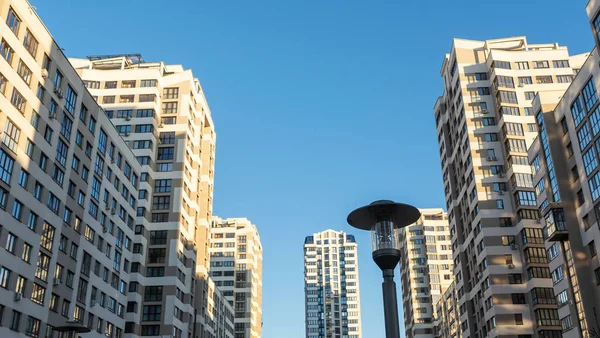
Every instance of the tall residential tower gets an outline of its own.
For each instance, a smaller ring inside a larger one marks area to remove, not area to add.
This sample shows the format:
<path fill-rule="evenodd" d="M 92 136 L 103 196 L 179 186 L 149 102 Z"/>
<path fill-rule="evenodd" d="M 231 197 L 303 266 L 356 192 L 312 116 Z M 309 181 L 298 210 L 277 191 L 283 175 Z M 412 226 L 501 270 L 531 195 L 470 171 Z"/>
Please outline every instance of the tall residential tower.
<path fill-rule="evenodd" d="M 464 337 L 555 337 L 563 331 L 556 321 L 546 320 L 557 317 L 557 308 L 550 275 L 531 168 L 527 156 L 527 150 L 537 135 L 537 126 L 531 101 L 538 92 L 566 89 L 574 78 L 574 68 L 579 68 L 585 57 L 570 58 L 567 48 L 554 44 L 530 45 L 524 36 L 504 39 L 481 41 L 455 39 L 450 53 L 445 56 L 441 71 L 445 89 L 434 108 L 453 252 L 455 285 L 459 304 L 461 332 Z"/>
<path fill-rule="evenodd" d="M 235 338 L 261 338 L 262 331 L 262 247 L 257 227 L 246 218 L 237 218 L 221 219 L 214 216 L 210 231 L 211 240 L 210 249 L 210 273 L 216 284 L 223 292 L 227 300 L 234 307 L 235 313 L 234 330 Z"/>
<path fill-rule="evenodd" d="M 358 274 L 358 263 L 357 246 L 354 236 L 332 230 L 327 230 L 306 237 L 304 245 L 305 289 L 306 313 L 306 338 L 362 338 L 360 307 L 360 296 Z"/>
<path fill-rule="evenodd" d="M 421 217 L 415 224 L 400 229 L 400 237 L 402 252 L 400 264 L 400 268 L 406 337 L 411 338 L 433 338 L 435 331 L 434 319 L 440 314 L 436 314 L 436 303 L 440 300 L 443 293 L 453 281 L 453 266 L 451 245 L 447 214 L 441 209 L 420 209 Z"/>

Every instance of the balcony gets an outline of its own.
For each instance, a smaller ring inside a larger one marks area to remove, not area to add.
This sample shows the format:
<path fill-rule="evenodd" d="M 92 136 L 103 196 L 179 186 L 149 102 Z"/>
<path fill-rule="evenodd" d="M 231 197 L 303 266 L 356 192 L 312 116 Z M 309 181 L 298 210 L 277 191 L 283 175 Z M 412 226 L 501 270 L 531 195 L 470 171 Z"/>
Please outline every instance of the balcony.
<path fill-rule="evenodd" d="M 543 229 L 544 236 L 546 240 L 551 242 L 564 241 L 568 240 L 568 231 L 566 222 L 564 218 L 564 212 L 562 208 L 556 209 L 551 209 L 545 217 L 545 226 Z"/>

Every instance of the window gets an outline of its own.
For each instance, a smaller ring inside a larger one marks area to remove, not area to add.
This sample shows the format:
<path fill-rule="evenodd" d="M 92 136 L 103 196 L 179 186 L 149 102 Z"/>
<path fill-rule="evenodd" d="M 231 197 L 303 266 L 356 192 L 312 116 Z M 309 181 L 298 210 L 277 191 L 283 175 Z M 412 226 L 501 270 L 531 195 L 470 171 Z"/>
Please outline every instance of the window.
<path fill-rule="evenodd" d="M 524 76 L 526 77 L 519 77 L 518 79 L 518 83 L 521 85 L 528 85 L 533 83 L 532 80 L 533 79 L 529 76 Z"/>
<path fill-rule="evenodd" d="M 163 114 L 177 114 L 178 107 L 178 103 L 176 102 L 163 102 L 162 106 L 163 112 Z M 489 88 L 485 88 L 488 89 L 488 94 L 485 95 L 489 95 Z"/>
<path fill-rule="evenodd" d="M 153 209 L 158 210 L 168 210 L 170 207 L 170 196 L 156 196 L 154 197 L 153 198 Z"/>
<path fill-rule="evenodd" d="M 138 109 L 136 113 L 136 116 L 139 117 L 154 117 L 154 110 L 152 109 Z"/>
<path fill-rule="evenodd" d="M 29 244 L 24 242 L 23 249 L 21 256 L 22 260 L 28 263 L 30 262 L 32 246 Z"/>
<path fill-rule="evenodd" d="M 18 74 L 29 87 L 31 83 L 32 72 L 25 64 L 22 59 L 20 59 L 18 65 L 17 72 Z"/>
<path fill-rule="evenodd" d="M 51 144 L 52 142 L 53 133 L 53 129 L 48 125 L 47 124 L 44 135 L 44 139 L 49 143 Z"/>
<path fill-rule="evenodd" d="M 20 134 L 20 129 L 16 127 L 12 120 L 8 119 L 7 118 L 6 122 L 3 135 L 3 142 L 12 152 L 16 153 L 18 145 Z"/>
<path fill-rule="evenodd" d="M 17 238 L 14 234 L 10 233 L 9 233 L 6 240 L 5 249 L 9 252 L 13 254 L 14 254 Z"/>
<path fill-rule="evenodd" d="M 598 162 L 596 154 L 594 147 L 591 147 L 590 149 L 586 151 L 583 155 L 583 159 L 585 167 L 586 174 L 589 176 L 597 167 L 598 166 Z"/>
<path fill-rule="evenodd" d="M 514 82 L 513 78 L 508 76 L 504 76 L 498 75 L 496 78 L 498 82 L 498 87 L 513 88 L 515 88 Z"/>
<path fill-rule="evenodd" d="M 583 151 L 591 141 L 591 136 L 589 126 L 586 122 L 582 127 L 582 128 L 577 131 L 577 135 L 579 140 L 579 146 L 581 151 Z"/>
<path fill-rule="evenodd" d="M 14 54 L 14 50 L 10 46 L 4 39 L 2 39 L 0 45 L 0 53 L 5 59 L 9 65 L 12 65 L 12 58 Z"/>
<path fill-rule="evenodd" d="M 12 271 L 4 267 L 0 267 L 0 286 L 6 289 L 8 289 L 10 277 L 10 275 Z"/>
<path fill-rule="evenodd" d="M 25 152 L 29 158 L 33 159 L 33 156 L 35 148 L 35 144 L 29 139 L 26 140 Z"/>
<path fill-rule="evenodd" d="M 72 115 L 74 114 L 75 106 L 77 99 L 77 94 L 73 88 L 69 85 L 67 85 L 67 89 L 65 95 L 65 109 Z"/>
<path fill-rule="evenodd" d="M 139 102 L 151 102 L 155 101 L 156 95 L 154 94 L 140 94 L 139 97 Z"/>
<path fill-rule="evenodd" d="M 142 320 L 145 321 L 160 321 L 161 319 L 161 312 L 162 306 L 160 305 L 144 305 L 143 310 L 143 316 Z"/>
<path fill-rule="evenodd" d="M 7 154 L 4 150 L 0 149 L 0 180 L 9 185 L 11 180 L 14 163 L 14 159 Z"/>
<path fill-rule="evenodd" d="M 13 207 L 11 215 L 16 219 L 20 221 L 21 219 L 23 204 L 19 201 L 16 198 L 13 203 Z"/>
<path fill-rule="evenodd" d="M 173 160 L 174 158 L 174 147 L 160 147 L 162 148 L 158 148 L 158 160 Z"/>
<path fill-rule="evenodd" d="M 177 99 L 179 94 L 179 88 L 173 87 L 175 88 L 164 88 L 163 91 L 163 99 Z M 482 73 L 486 75 L 488 74 Z"/>
<path fill-rule="evenodd" d="M 42 230 L 40 245 L 45 249 L 51 252 L 52 251 L 53 243 L 55 232 L 55 228 L 51 225 L 46 222 L 45 221 Z"/>
<path fill-rule="evenodd" d="M 12 318 L 10 326 L 10 329 L 14 331 L 19 331 L 20 321 L 21 313 L 15 310 L 13 310 L 12 314 Z"/>
<path fill-rule="evenodd" d="M 44 305 L 44 301 L 46 289 L 34 282 L 33 286 L 33 290 L 31 298 L 32 301 L 38 304 L 43 306 Z"/>
<path fill-rule="evenodd" d="M 526 100 L 532 100 L 534 99 L 536 94 L 534 93 L 536 92 L 528 91 L 524 93 L 525 95 Z"/>
<path fill-rule="evenodd" d="M 6 86 L 8 82 L 8 81 L 5 76 L 0 73 L 0 94 L 5 95 L 6 91 Z"/>
<path fill-rule="evenodd" d="M 536 76 L 536 83 L 538 84 L 542 84 L 553 83 L 552 76 Z"/>
<path fill-rule="evenodd" d="M 571 83 L 573 80 L 573 75 L 557 75 L 557 83 Z"/>
<path fill-rule="evenodd" d="M 598 100 L 598 94 L 595 85 L 592 77 L 586 84 L 584 88 L 582 93 L 584 102 L 585 102 L 585 107 L 586 107 L 588 111 L 590 111 Z"/>
<path fill-rule="evenodd" d="M 103 88 L 108 89 L 112 89 L 117 88 L 117 81 L 106 81 L 105 83 L 105 87 Z"/>
<path fill-rule="evenodd" d="M 158 193 L 171 192 L 171 179 L 161 179 L 155 181 L 155 192 Z"/>
<path fill-rule="evenodd" d="M 545 61 L 533 61 L 533 67 L 534 69 L 538 69 L 549 68 L 549 62 L 544 60 Z"/>
<path fill-rule="evenodd" d="M 57 196 L 56 196 L 51 192 L 49 192 L 48 195 L 47 207 L 53 211 L 54 213 L 58 215 L 59 211 L 60 203 L 60 201 Z"/>
<path fill-rule="evenodd" d="M 15 35 L 18 35 L 18 31 L 20 26 L 21 21 L 20 19 L 12 8 L 9 8 L 9 11 L 7 17 L 6 24 Z"/>
<path fill-rule="evenodd" d="M 504 205 L 503 200 L 499 199 L 500 200 L 496 200 L 496 205 L 497 209 L 504 209 Z"/>
<path fill-rule="evenodd" d="M 111 104 L 115 103 L 115 96 L 104 96 L 102 102 L 104 104 Z"/>
<path fill-rule="evenodd" d="M 499 98 L 501 102 L 506 103 L 511 103 L 516 104 L 518 103 L 517 96 L 515 92 L 507 91 L 499 91 Z"/>
<path fill-rule="evenodd" d="M 526 61 L 522 61 L 524 62 L 516 62 L 517 68 L 517 69 L 522 70 L 523 70 L 529 69 L 529 63 Z"/>
<path fill-rule="evenodd" d="M 502 61 L 494 61 L 494 65 L 496 68 L 507 69 L 511 69 L 511 67 L 510 62 Z"/>

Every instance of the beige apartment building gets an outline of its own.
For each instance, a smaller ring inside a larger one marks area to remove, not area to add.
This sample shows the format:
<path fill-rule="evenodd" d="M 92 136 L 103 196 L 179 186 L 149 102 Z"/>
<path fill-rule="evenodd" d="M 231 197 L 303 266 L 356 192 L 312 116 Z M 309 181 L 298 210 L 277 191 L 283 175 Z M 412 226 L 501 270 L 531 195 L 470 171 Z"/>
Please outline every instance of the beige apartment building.
<path fill-rule="evenodd" d="M 570 57 L 567 48 L 554 44 L 529 44 L 525 36 L 503 39 L 480 41 L 454 39 L 451 51 L 444 59 L 441 71 L 445 89 L 434 108 L 453 252 L 455 286 L 458 299 L 460 335 L 464 337 L 558 337 L 562 334 L 553 287 L 532 174 L 527 151 L 537 135 L 537 125 L 532 101 L 537 93 L 566 89 L 573 80 L 575 70 L 580 68 L 587 55 Z"/>
<path fill-rule="evenodd" d="M 215 283 L 222 291 L 226 300 L 231 304 L 235 311 L 234 326 L 234 338 L 262 338 L 262 247 L 257 227 L 245 218 L 235 218 L 221 219 L 213 216 L 210 232 L 210 274 Z"/>
<path fill-rule="evenodd" d="M 454 283 L 451 283 L 446 289 L 437 303 L 434 303 L 436 314 L 434 318 L 435 334 L 435 338 L 441 338 L 460 337 L 460 318 L 458 303 L 458 299 Z"/>
<path fill-rule="evenodd" d="M 69 319 L 75 319 L 92 329 L 90 336 L 124 337 L 129 322 L 142 320 L 142 312 L 128 312 L 130 302 L 139 301 L 144 294 L 140 284 L 141 275 L 133 273 L 144 261 L 137 249 L 147 240 L 136 232 L 135 221 L 138 190 L 140 186 L 141 168 L 132 152 L 84 86 L 80 78 L 29 3 L 22 0 L 2 0 L 0 4 L 0 53 L 2 57 L 0 61 L 0 206 L 2 257 L 0 264 L 0 337 L 53 337 L 53 326 L 62 325 Z"/>
<path fill-rule="evenodd" d="M 436 311 L 436 305 L 441 299 L 444 292 L 453 281 L 453 264 L 449 225 L 447 215 L 442 208 L 420 209 L 421 217 L 415 224 L 400 229 L 400 239 L 402 251 L 400 266 L 400 272 L 402 288 L 402 297 L 404 312 L 404 321 L 407 338 L 435 338 L 435 327 L 434 320 L 438 315 Z"/>
<path fill-rule="evenodd" d="M 52 336 L 53 327 L 73 318 L 92 329 L 88 337 L 169 336 L 180 338 L 195 337 L 233 337 L 233 310 L 208 275 L 208 219 L 211 215 L 214 156 L 214 130 L 206 102 L 197 81 L 179 66 L 166 66 L 161 63 L 146 64 L 138 57 L 99 57 L 69 62 L 31 5 L 26 0 L 2 0 L 0 4 L 0 55 L 0 132 L 0 206 L 2 257 L 0 274 L 0 337 Z M 106 111 L 97 104 L 110 94 L 119 98 L 119 103 L 106 104 Z M 186 113 L 173 114 L 179 104 L 185 106 Z M 121 110 L 129 110 L 131 115 L 116 118 Z M 101 78 L 83 82 L 83 74 Z M 136 126 L 126 133 L 125 121 Z M 162 94 L 169 113 L 162 115 L 163 105 Z M 171 112 L 170 120 L 162 121 Z"/>
<path fill-rule="evenodd" d="M 305 338 L 363 338 L 362 332 L 360 304 L 360 291 L 358 273 L 358 247 L 354 236 L 343 232 L 329 229 L 306 237 L 304 244 L 305 318 Z"/>
<path fill-rule="evenodd" d="M 163 296 L 146 298 L 142 303 L 144 311 L 155 312 L 170 309 L 173 305 L 182 311 L 165 311 L 163 324 L 143 321 L 134 332 L 144 335 L 163 335 L 177 333 L 180 327 L 190 337 L 194 336 L 194 320 L 189 320 L 185 314 L 193 314 L 196 308 L 210 309 L 206 306 L 211 294 L 208 281 L 197 284 L 198 279 L 208 279 L 208 266 L 209 220 L 212 214 L 215 142 L 215 132 L 209 108 L 199 82 L 190 70 L 186 70 L 180 65 L 167 65 L 162 62 L 145 62 L 140 55 L 109 55 L 88 57 L 88 59 L 70 59 L 92 95 L 100 104 L 118 132 L 129 145 L 141 166 L 140 188 L 136 213 L 137 221 L 149 239 L 143 249 L 147 254 L 145 262 L 147 276 L 155 277 L 146 279 L 146 292 L 159 292 Z M 196 317 L 198 324 L 205 324 L 205 316 Z M 203 288 L 195 290 L 198 285 Z"/>

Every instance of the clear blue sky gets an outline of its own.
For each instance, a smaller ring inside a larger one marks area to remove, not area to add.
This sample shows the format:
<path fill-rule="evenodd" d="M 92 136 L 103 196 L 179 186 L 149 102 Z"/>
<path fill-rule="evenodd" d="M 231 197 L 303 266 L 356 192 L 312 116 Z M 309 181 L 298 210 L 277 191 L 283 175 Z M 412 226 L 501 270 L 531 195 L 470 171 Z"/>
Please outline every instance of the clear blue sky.
<path fill-rule="evenodd" d="M 432 107 L 442 88 L 439 73 L 444 53 L 449 51 L 452 37 L 483 39 L 527 35 L 531 43 L 559 43 L 570 47 L 572 53 L 587 52 L 593 47 L 593 40 L 585 12 L 585 1 L 533 0 L 479 1 L 283 0 L 244 1 L 72 0 L 30 0 L 68 56 L 79 57 L 95 54 L 140 53 L 148 60 L 182 64 L 199 78 L 207 95 L 217 129 L 217 147 L 214 212 L 221 217 L 248 217 L 259 227 L 264 249 L 264 279 L 263 284 L 264 338 L 304 338 L 304 315 L 302 246 L 305 235 L 328 228 L 354 232 L 344 223 L 348 212 L 375 199 L 392 199 L 424 207 L 442 207 L 444 200 Z M 363 334 L 365 338 L 384 338 L 380 273 L 371 260 L 369 234 L 356 232 L 359 244 Z"/>

